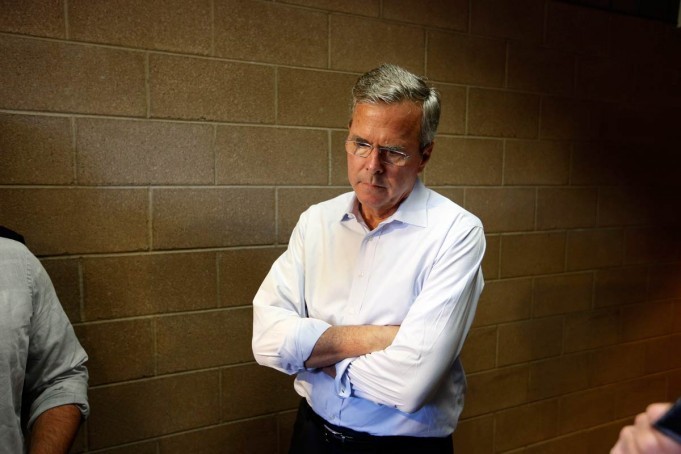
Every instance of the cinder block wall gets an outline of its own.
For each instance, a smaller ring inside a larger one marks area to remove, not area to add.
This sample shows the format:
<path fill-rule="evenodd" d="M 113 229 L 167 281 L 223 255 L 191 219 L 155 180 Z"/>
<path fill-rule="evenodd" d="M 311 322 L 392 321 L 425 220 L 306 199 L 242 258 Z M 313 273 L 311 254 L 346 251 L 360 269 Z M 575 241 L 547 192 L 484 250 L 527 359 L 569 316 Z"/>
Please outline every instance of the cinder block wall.
<path fill-rule="evenodd" d="M 348 116 L 349 90 L 358 74 L 388 60 L 428 76 L 443 93 L 443 118 L 434 154 L 423 180 L 481 217 L 489 238 L 484 268 L 488 283 L 463 355 L 471 392 L 454 442 L 461 453 L 608 452 L 620 427 L 649 402 L 681 396 L 681 248 L 679 244 L 679 120 L 681 116 L 681 32 L 665 24 L 544 0 L 297 0 L 275 1 L 241 0 L 4 0 L 0 22 L 0 223 L 23 233 L 33 251 L 41 257 L 90 356 L 92 416 L 79 436 L 74 452 L 139 453 L 284 453 L 297 400 L 290 378 L 255 365 L 250 352 L 251 297 L 274 259 L 281 253 L 299 213 L 310 204 L 347 190 L 343 144 Z"/>

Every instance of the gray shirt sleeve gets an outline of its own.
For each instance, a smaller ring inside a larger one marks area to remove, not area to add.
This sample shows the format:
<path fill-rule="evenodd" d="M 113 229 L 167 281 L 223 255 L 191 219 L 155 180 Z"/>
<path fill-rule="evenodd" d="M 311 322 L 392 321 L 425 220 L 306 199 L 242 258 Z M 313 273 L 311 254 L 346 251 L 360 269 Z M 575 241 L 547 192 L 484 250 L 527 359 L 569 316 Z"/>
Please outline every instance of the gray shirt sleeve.
<path fill-rule="evenodd" d="M 29 332 L 29 342 L 23 398 L 24 405 L 23 412 L 28 411 L 28 427 L 30 428 L 40 414 L 51 408 L 68 404 L 74 404 L 78 406 L 84 418 L 88 417 L 89 409 L 87 394 L 88 372 L 85 363 L 88 357 L 79 342 L 69 321 L 60 304 L 51 281 L 42 265 L 34 256 L 30 255 L 28 259 L 28 265 L 33 311 Z"/>

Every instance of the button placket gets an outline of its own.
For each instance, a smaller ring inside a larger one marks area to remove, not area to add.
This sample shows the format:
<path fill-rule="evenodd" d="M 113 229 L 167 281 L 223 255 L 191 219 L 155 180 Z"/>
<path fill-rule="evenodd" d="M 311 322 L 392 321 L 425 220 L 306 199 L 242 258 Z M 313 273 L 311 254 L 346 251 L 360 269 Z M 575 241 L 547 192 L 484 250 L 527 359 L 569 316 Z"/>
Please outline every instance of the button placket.
<path fill-rule="evenodd" d="M 351 289 L 351 303 L 349 306 L 349 312 L 353 317 L 354 323 L 363 323 L 359 317 L 366 297 L 373 268 L 376 251 L 380 234 L 380 230 L 375 230 L 367 235 L 362 241 L 357 262 L 357 271 Z"/>

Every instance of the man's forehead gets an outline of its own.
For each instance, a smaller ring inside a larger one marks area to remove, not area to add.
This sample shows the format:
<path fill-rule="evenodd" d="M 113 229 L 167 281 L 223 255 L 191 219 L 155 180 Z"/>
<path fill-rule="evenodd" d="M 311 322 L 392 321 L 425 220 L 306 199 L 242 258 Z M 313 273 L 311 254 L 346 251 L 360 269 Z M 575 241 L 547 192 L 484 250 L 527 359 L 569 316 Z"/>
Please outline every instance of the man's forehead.
<path fill-rule="evenodd" d="M 406 101 L 393 103 L 361 103 L 356 105 L 351 117 L 349 124 L 350 126 L 360 116 L 364 118 L 393 118 L 408 119 L 420 122 L 422 111 L 421 106 L 412 102 Z"/>
<path fill-rule="evenodd" d="M 360 136 L 371 133 L 373 130 L 387 132 L 391 130 L 395 132 L 399 131 L 399 135 L 404 139 L 418 139 L 421 127 L 422 110 L 419 105 L 409 101 L 405 101 L 397 103 L 362 103 L 357 105 L 348 125 L 351 134 Z M 360 137 L 364 139 L 370 139 L 367 137 Z"/>

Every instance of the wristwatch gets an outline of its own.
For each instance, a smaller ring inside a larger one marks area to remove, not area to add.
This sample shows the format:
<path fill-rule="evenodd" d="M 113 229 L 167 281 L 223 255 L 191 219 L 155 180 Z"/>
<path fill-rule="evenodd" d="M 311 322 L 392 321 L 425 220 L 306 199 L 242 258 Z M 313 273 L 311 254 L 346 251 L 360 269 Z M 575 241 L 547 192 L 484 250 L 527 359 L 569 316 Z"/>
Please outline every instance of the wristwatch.
<path fill-rule="evenodd" d="M 679 443 L 681 443 L 681 397 L 653 426 L 658 430 Z"/>

